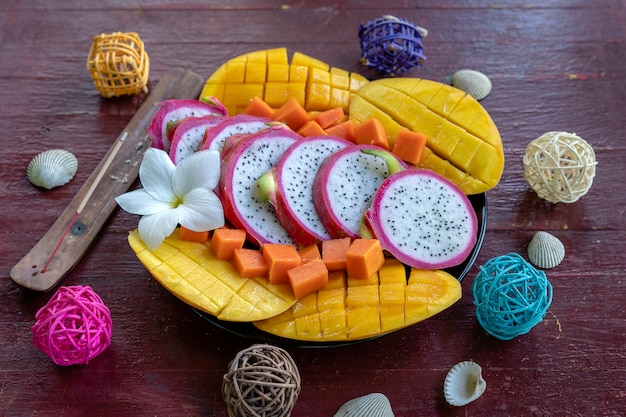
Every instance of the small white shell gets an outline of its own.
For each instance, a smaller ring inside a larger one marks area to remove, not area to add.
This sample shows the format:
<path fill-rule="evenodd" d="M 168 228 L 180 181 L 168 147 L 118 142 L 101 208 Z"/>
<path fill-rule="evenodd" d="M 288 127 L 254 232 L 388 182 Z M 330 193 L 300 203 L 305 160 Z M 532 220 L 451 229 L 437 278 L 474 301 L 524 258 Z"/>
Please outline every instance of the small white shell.
<path fill-rule="evenodd" d="M 480 397 L 484 392 L 486 388 L 486 383 L 482 376 L 482 369 L 479 365 L 472 361 L 463 361 L 451 368 L 446 377 L 444 383 L 444 395 L 447 402 L 452 405 L 457 406 L 462 406 L 466 405 Z"/>
<path fill-rule="evenodd" d="M 71 152 L 61 149 L 52 149 L 40 153 L 33 158 L 28 165 L 27 170 L 27 175 L 30 182 L 37 186 L 49 189 L 67 184 L 73 178 L 77 171 L 78 165 L 77 159 Z"/>
<path fill-rule="evenodd" d="M 451 84 L 455 87 L 465 92 L 477 100 L 481 100 L 488 96 L 492 88 L 491 80 L 483 73 L 473 70 L 466 69 L 458 71 L 451 76 Z"/>
<path fill-rule="evenodd" d="M 383 393 L 372 393 L 361 397 L 359 397 L 351 400 L 342 405 L 333 417 L 395 417 L 388 399 Z"/>
<path fill-rule="evenodd" d="M 563 243 L 555 236 L 546 232 L 540 231 L 535 234 L 528 245 L 527 251 L 530 262 L 537 266 L 537 267 L 547 269 L 556 267 L 563 261 L 565 254 L 565 249 Z"/>

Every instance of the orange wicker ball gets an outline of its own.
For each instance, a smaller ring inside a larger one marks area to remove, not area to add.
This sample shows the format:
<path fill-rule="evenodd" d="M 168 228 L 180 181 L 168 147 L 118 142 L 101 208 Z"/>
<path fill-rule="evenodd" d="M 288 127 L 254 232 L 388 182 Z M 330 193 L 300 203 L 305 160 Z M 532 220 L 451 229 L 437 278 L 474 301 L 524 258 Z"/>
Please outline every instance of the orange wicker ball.
<path fill-rule="evenodd" d="M 117 32 L 110 34 L 102 34 L 94 37 L 87 61 L 87 68 L 91 74 L 96 88 L 102 96 L 107 98 L 119 96 L 136 94 L 141 92 L 148 93 L 147 85 L 149 70 L 149 58 L 144 48 L 144 44 L 136 33 L 128 33 Z"/>

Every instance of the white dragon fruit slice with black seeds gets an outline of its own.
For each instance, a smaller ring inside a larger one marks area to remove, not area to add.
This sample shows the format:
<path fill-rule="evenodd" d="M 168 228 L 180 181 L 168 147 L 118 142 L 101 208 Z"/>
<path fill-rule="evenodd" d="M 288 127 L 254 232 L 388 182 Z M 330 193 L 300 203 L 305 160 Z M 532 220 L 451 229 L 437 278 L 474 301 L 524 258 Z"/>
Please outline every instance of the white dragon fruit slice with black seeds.
<path fill-rule="evenodd" d="M 191 99 L 171 99 L 162 101 L 156 103 L 157 109 L 149 126 L 147 127 L 146 132 L 152 140 L 151 146 L 169 152 L 171 143 L 168 134 L 168 129 L 175 123 L 189 117 L 199 117 L 207 115 L 214 115 L 223 116 L 227 115 L 227 109 L 216 99 L 210 102 Z"/>
<path fill-rule="evenodd" d="M 277 218 L 273 208 L 268 202 L 259 198 L 257 187 L 257 179 L 266 172 L 279 160 L 281 156 L 293 143 L 302 137 L 285 127 L 274 127 L 247 136 L 239 141 L 222 161 L 222 168 L 219 187 L 219 195 L 223 205 L 226 217 L 233 226 L 246 230 L 248 239 L 259 246 L 265 243 L 282 243 L 295 244 Z"/>
<path fill-rule="evenodd" d="M 363 214 L 370 208 L 373 196 L 380 185 L 390 174 L 389 164 L 383 159 L 363 152 L 369 150 L 380 150 L 381 148 L 371 145 L 354 145 L 336 152 L 325 160 L 320 166 L 313 184 L 314 203 L 316 210 L 321 221 L 332 238 L 350 237 L 354 239 L 360 237 L 360 228 Z M 393 155 L 391 156 L 402 168 L 407 167 L 405 163 Z"/>
<path fill-rule="evenodd" d="M 200 147 L 203 150 L 216 150 L 221 152 L 226 141 L 230 138 L 236 135 L 256 133 L 257 132 L 271 127 L 274 122 L 268 118 L 243 114 L 238 114 L 226 119 L 219 124 L 214 126 L 207 130 L 205 137 Z"/>
<path fill-rule="evenodd" d="M 456 185 L 432 171 L 423 169 L 407 169 L 393 174 L 383 181 L 372 201 L 372 206 L 365 214 L 365 223 L 371 230 L 373 236 L 380 240 L 381 246 L 397 259 L 410 266 L 421 269 L 443 269 L 461 264 L 470 254 L 477 240 L 477 217 L 469 199 Z"/>
<path fill-rule="evenodd" d="M 297 245 L 306 246 L 319 241 L 331 239 L 330 235 L 321 221 L 314 206 L 313 184 L 319 167 L 326 158 L 339 150 L 354 144 L 341 138 L 330 136 L 310 136 L 302 139 L 290 146 L 273 168 L 259 178 L 258 182 L 261 198 L 269 200 L 273 205 L 277 216 L 280 222 Z"/>
<path fill-rule="evenodd" d="M 227 118 L 226 116 L 209 115 L 200 117 L 187 117 L 177 124 L 171 136 L 171 142 L 169 154 L 171 159 L 177 165 L 181 161 L 199 150 L 200 145 L 205 136 L 207 129 L 218 124 Z"/>

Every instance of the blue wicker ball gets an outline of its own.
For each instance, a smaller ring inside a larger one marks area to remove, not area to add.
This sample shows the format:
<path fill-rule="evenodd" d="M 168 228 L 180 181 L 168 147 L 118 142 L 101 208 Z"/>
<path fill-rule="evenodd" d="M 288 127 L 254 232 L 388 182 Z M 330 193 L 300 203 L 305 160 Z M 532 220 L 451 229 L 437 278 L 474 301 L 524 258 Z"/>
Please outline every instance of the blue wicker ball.
<path fill-rule="evenodd" d="M 359 36 L 362 55 L 360 60 L 362 64 L 373 68 L 389 76 L 399 76 L 422 64 L 426 58 L 423 53 L 423 38 L 427 32 L 422 28 L 404 19 L 386 15 L 359 26 Z"/>
<path fill-rule="evenodd" d="M 536 269 L 518 254 L 510 253 L 490 260 L 482 266 L 472 285 L 472 289 L 478 322 L 490 334 L 501 340 L 510 340 L 517 336 L 528 333 L 531 329 L 543 319 L 552 300 L 552 287 L 544 272 Z"/>

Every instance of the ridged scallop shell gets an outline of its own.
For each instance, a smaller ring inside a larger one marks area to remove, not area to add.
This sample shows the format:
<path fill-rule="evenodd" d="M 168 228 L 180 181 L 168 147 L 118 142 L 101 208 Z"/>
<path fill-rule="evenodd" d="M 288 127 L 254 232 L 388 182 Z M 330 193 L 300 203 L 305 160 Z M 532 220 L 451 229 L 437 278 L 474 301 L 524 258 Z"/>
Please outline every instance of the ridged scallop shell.
<path fill-rule="evenodd" d="M 52 149 L 40 153 L 33 158 L 28 165 L 27 170 L 27 175 L 30 182 L 37 186 L 49 189 L 67 184 L 73 178 L 77 171 L 78 165 L 77 159 L 71 152 L 61 149 Z"/>
<path fill-rule="evenodd" d="M 333 417 L 394 417 L 390 402 L 384 394 L 380 393 L 372 393 L 367 395 L 353 399 L 342 405 Z"/>
<path fill-rule="evenodd" d="M 462 361 L 451 368 L 446 377 L 444 383 L 444 395 L 447 402 L 452 405 L 457 406 L 462 406 L 466 405 L 480 397 L 484 392 L 486 388 L 486 383 L 482 376 L 482 368 L 476 363 L 472 361 Z"/>
<path fill-rule="evenodd" d="M 555 236 L 546 232 L 540 231 L 535 234 L 528 245 L 527 251 L 529 260 L 537 267 L 547 269 L 556 267 L 563 261 L 565 254 L 565 249 L 563 243 Z"/>
<path fill-rule="evenodd" d="M 484 74 L 478 71 L 466 69 L 458 71 L 451 76 L 451 84 L 455 87 L 465 92 L 477 100 L 481 100 L 488 96 L 492 88 L 491 80 Z"/>

